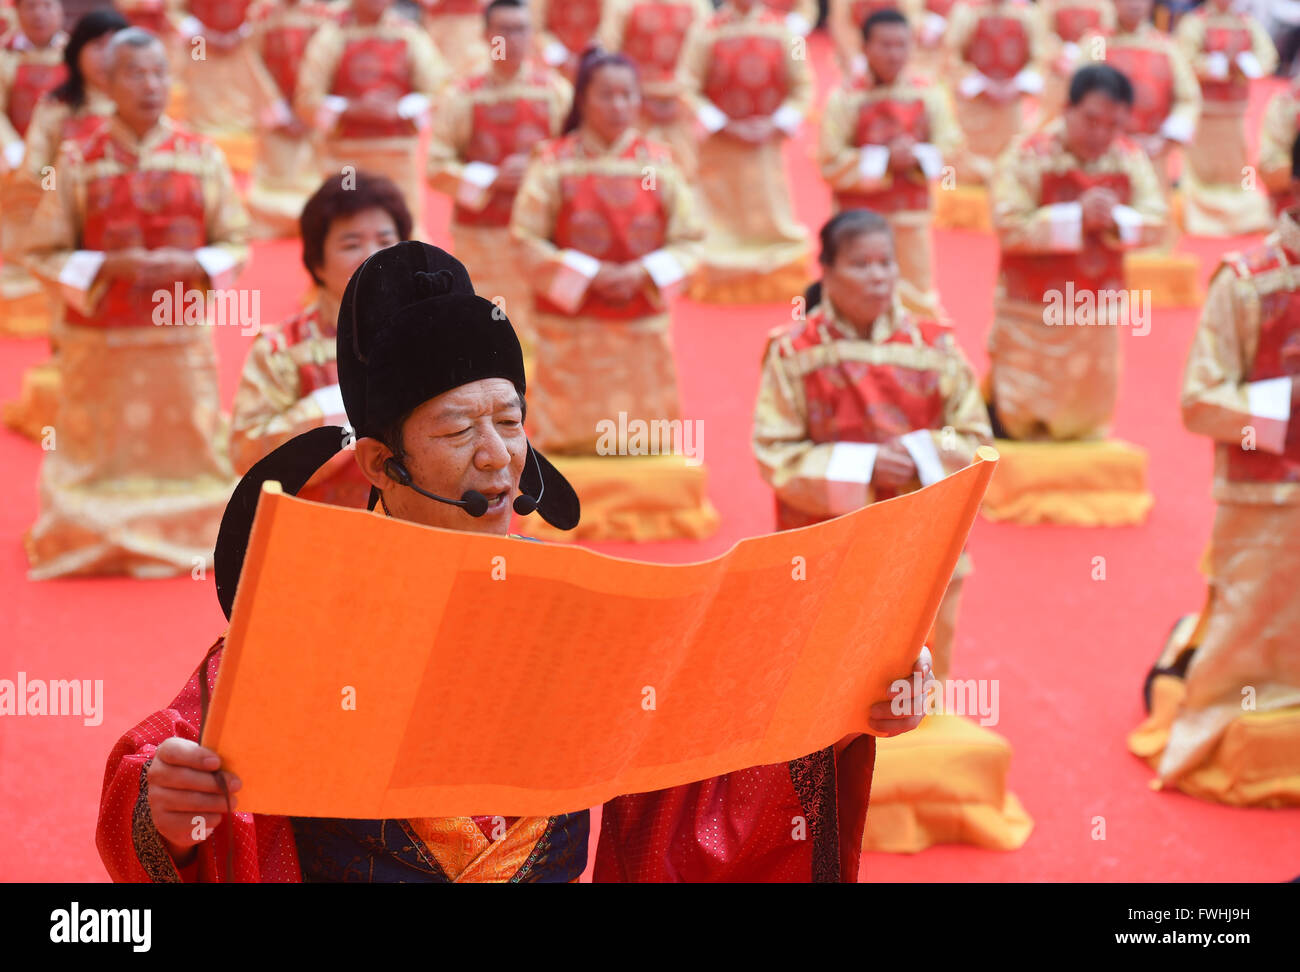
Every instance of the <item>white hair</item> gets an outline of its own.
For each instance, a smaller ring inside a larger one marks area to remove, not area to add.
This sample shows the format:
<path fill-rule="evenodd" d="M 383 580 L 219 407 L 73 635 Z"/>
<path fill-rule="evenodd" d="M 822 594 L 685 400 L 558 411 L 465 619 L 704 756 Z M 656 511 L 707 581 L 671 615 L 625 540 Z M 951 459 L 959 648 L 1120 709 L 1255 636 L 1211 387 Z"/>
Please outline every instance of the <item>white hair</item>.
<path fill-rule="evenodd" d="M 114 33 L 106 48 L 105 57 L 105 62 L 110 73 L 115 69 L 122 50 L 130 48 L 137 49 L 155 46 L 165 50 L 161 39 L 149 31 L 139 27 L 129 27 Z"/>

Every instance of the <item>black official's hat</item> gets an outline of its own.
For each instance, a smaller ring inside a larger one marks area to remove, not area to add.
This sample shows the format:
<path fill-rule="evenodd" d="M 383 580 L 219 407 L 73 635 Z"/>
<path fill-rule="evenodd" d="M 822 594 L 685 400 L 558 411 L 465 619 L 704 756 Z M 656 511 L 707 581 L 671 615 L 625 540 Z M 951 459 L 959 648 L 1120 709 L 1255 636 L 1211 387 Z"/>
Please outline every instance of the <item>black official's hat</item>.
<path fill-rule="evenodd" d="M 508 317 L 493 303 L 475 294 L 466 267 L 445 251 L 418 241 L 405 241 L 373 254 L 354 272 L 342 299 L 337 332 L 337 364 L 340 389 L 350 425 L 357 438 L 374 437 L 424 402 L 454 388 L 483 378 L 505 378 L 523 395 L 526 389 L 522 350 Z M 236 487 L 223 517 L 215 552 L 216 588 L 223 611 L 229 618 L 262 483 L 277 479 L 286 493 L 297 494 L 316 470 L 345 446 L 346 429 L 326 426 L 295 437 L 254 465 Z M 537 511 L 555 528 L 570 530 L 579 522 L 580 508 L 576 492 L 548 460 L 530 444 L 518 490 L 537 499 Z M 378 492 L 372 489 L 369 506 L 374 507 Z"/>

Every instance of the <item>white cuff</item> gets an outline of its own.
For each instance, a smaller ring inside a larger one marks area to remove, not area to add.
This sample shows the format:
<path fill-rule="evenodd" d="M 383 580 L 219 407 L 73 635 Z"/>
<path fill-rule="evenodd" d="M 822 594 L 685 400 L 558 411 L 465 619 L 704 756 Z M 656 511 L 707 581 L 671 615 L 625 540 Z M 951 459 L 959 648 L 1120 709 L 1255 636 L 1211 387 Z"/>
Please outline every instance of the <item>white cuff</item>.
<path fill-rule="evenodd" d="M 182 36 L 189 37 L 199 36 L 205 34 L 205 28 L 202 22 L 196 17 L 192 15 L 187 15 L 181 22 L 179 26 L 179 30 Z"/>
<path fill-rule="evenodd" d="M 864 53 L 858 53 L 851 59 L 849 67 L 849 73 L 850 77 L 864 77 L 868 72 L 868 62 Z"/>
<path fill-rule="evenodd" d="M 326 95 L 316 110 L 314 122 L 317 129 L 322 132 L 327 132 L 333 128 L 339 117 L 348 108 L 348 99 L 342 96 L 334 95 Z"/>
<path fill-rule="evenodd" d="M 467 164 L 463 169 L 455 201 L 463 207 L 476 212 L 482 210 L 490 197 L 490 188 L 497 179 L 499 168 L 484 162 L 475 161 Z"/>
<path fill-rule="evenodd" d="M 405 95 L 398 100 L 396 110 L 399 117 L 407 120 L 418 121 L 428 110 L 430 102 L 428 97 L 421 93 L 413 92 Z"/>
<path fill-rule="evenodd" d="M 826 467 L 826 478 L 833 481 L 857 483 L 865 485 L 871 482 L 875 461 L 879 448 L 878 444 L 841 442 L 833 445 Z"/>
<path fill-rule="evenodd" d="M 941 175 L 943 167 L 943 158 L 937 147 L 929 143 L 919 143 L 913 146 L 913 152 L 923 172 L 927 179 L 935 179 Z"/>
<path fill-rule="evenodd" d="M 1206 60 L 1206 69 L 1211 78 L 1218 80 L 1223 80 L 1228 77 L 1229 69 L 1229 62 L 1226 54 L 1220 51 L 1216 51 L 1208 54 Z"/>
<path fill-rule="evenodd" d="M 1127 246 L 1135 246 L 1140 242 L 1143 223 L 1143 218 L 1139 212 L 1127 205 L 1119 204 L 1112 208 L 1111 214 L 1116 224 L 1121 241 Z"/>
<path fill-rule="evenodd" d="M 1013 84 L 1016 89 L 1026 94 L 1035 95 L 1041 92 L 1044 84 L 1042 76 L 1032 68 L 1024 68 L 1013 78 Z"/>
<path fill-rule="evenodd" d="M 1289 375 L 1276 378 L 1247 383 L 1245 387 L 1250 414 L 1256 425 L 1256 444 L 1261 450 L 1280 455 L 1285 449 L 1291 409 L 1292 379 Z"/>
<path fill-rule="evenodd" d="M 788 104 L 783 104 L 772 114 L 772 124 L 792 137 L 796 134 L 803 120 L 803 114 Z"/>
<path fill-rule="evenodd" d="M 987 89 L 991 79 L 977 70 L 973 70 L 963 78 L 958 85 L 958 91 L 964 98 L 973 99 Z"/>
<path fill-rule="evenodd" d="M 1185 115 L 1171 114 L 1164 122 L 1158 132 L 1163 138 L 1181 143 L 1190 143 L 1195 133 L 1195 123 Z"/>
<path fill-rule="evenodd" d="M 917 469 L 919 479 L 923 486 L 928 486 L 945 478 L 946 473 L 934 443 L 933 435 L 927 429 L 918 429 L 899 437 L 899 442 L 905 447 Z"/>
<path fill-rule="evenodd" d="M 697 118 L 708 134 L 713 134 L 724 128 L 729 120 L 728 116 L 712 103 L 705 101 L 697 111 Z"/>
<path fill-rule="evenodd" d="M 887 169 L 890 156 L 890 151 L 887 147 L 878 145 L 865 145 L 860 149 L 858 169 L 859 177 L 865 181 L 878 179 L 882 177 Z"/>
<path fill-rule="evenodd" d="M 812 30 L 812 26 L 803 16 L 796 12 L 791 12 L 786 16 L 785 21 L 787 29 L 797 36 L 804 37 L 808 35 Z"/>
<path fill-rule="evenodd" d="M 80 313 L 89 314 L 90 310 L 88 302 L 89 291 L 93 284 L 106 257 L 105 251 L 94 251 L 78 250 L 73 252 L 64 264 L 58 278 L 62 295 L 67 303 Z"/>
<path fill-rule="evenodd" d="M 266 129 L 274 129 L 289 124 L 294 118 L 292 110 L 287 101 L 283 98 L 266 107 L 261 116 L 262 127 Z"/>
<path fill-rule="evenodd" d="M 568 60 L 570 53 L 568 49 L 561 43 L 557 41 L 550 41 L 544 49 L 542 56 L 545 63 L 552 67 L 557 67 L 563 64 Z"/>
<path fill-rule="evenodd" d="M 642 257 L 640 261 L 646 269 L 655 285 L 662 293 L 675 285 L 684 279 L 685 272 L 683 267 L 676 257 L 666 250 L 658 249 Z"/>
<path fill-rule="evenodd" d="M 16 141 L 5 146 L 3 152 L 5 162 L 9 171 L 15 170 L 20 166 L 25 155 L 25 144 L 21 141 Z"/>
<path fill-rule="evenodd" d="M 205 246 L 195 250 L 194 254 L 195 258 L 209 278 L 213 290 L 226 289 L 233 280 L 233 269 L 236 265 L 237 261 L 229 252 L 219 247 Z"/>
<path fill-rule="evenodd" d="M 591 280 L 596 276 L 600 267 L 600 261 L 592 256 L 573 249 L 566 249 L 563 253 L 561 264 L 556 269 L 547 296 L 556 304 L 569 313 L 575 312 L 584 300 Z"/>
<path fill-rule="evenodd" d="M 1079 60 L 1081 53 L 1080 45 L 1073 41 L 1067 41 L 1063 43 L 1061 50 L 1061 55 L 1068 63 L 1072 65 Z"/>
<path fill-rule="evenodd" d="M 1251 51 L 1241 51 L 1237 56 L 1235 60 L 1242 73 L 1248 78 L 1254 79 L 1262 76 L 1262 68 L 1259 61 Z"/>
<path fill-rule="evenodd" d="M 932 44 L 942 37 L 947 25 L 947 19 L 943 16 L 932 11 L 926 11 L 922 23 L 921 36 L 924 43 Z"/>
<path fill-rule="evenodd" d="M 1056 252 L 1078 252 L 1082 247 L 1082 205 L 1078 202 L 1050 204 L 1047 208 L 1049 215 L 1049 249 Z"/>
<path fill-rule="evenodd" d="M 326 420 L 337 417 L 346 417 L 346 412 L 339 384 L 334 384 L 317 389 L 306 396 L 314 402 L 321 411 Z"/>

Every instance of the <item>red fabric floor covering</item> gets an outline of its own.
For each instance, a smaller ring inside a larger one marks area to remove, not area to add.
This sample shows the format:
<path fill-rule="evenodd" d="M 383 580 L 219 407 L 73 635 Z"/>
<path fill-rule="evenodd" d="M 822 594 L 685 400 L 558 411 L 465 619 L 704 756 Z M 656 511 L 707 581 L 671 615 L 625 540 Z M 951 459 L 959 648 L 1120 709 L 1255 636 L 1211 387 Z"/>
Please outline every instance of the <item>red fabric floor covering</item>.
<path fill-rule="evenodd" d="M 915 856 L 867 855 L 862 878 L 874 881 L 1277 881 L 1300 874 L 1300 833 L 1296 812 L 1226 808 L 1148 789 L 1151 772 L 1125 749 L 1125 735 L 1142 718 L 1141 681 L 1176 616 L 1199 608 L 1204 586 L 1196 567 L 1211 528 L 1211 447 L 1182 428 L 1178 406 L 1179 379 L 1197 313 L 1156 310 L 1149 335 L 1124 339 L 1126 361 L 1116 434 L 1148 449 L 1155 508 L 1144 526 L 1106 530 L 1005 526 L 979 520 L 970 543 L 976 571 L 967 583 L 954 656 L 956 677 L 1000 679 L 1001 731 L 1015 747 L 1009 782 L 1037 824 L 1020 851 L 1001 853 L 960 846 L 934 848 Z M 28 582 L 21 537 L 36 517 L 40 447 L 0 429 L 0 467 L 5 471 L 0 517 L 0 590 L 4 607 L 0 646 L 0 677 L 102 679 L 104 709 L 96 727 L 74 717 L 0 718 L 0 880 L 97 881 L 106 879 L 92 841 L 105 759 L 119 733 L 172 698 L 224 625 L 210 577 L 152 581 L 113 578 Z M 787 306 L 713 307 L 682 300 L 674 318 L 685 417 L 702 421 L 711 497 L 723 517 L 719 534 L 703 542 L 592 545 L 618 555 L 669 562 L 708 559 L 741 538 L 773 529 L 772 494 L 760 479 L 748 443 L 765 334 L 791 318 Z M 996 272 L 997 245 L 987 235 L 946 231 L 936 234 L 938 281 L 964 350 L 981 373 Z M 295 241 L 258 244 L 240 286 L 260 290 L 262 320 L 279 321 L 297 306 L 307 282 Z M 799 215 L 814 230 L 829 213 L 827 194 L 810 157 L 816 132 L 808 125 L 787 152 Z M 0 341 L 0 399 L 15 397 L 23 369 L 45 356 L 44 341 Z M 233 327 L 217 329 L 223 402 L 228 409 L 249 339 Z M 1251 241 L 1185 240 L 1181 248 L 1198 253 L 1207 277 L 1219 253 Z M 445 228 L 449 209 L 444 199 L 428 196 L 428 225 Z M 830 73 L 824 37 L 812 44 L 823 90 Z M 1106 580 L 1093 581 L 1093 557 L 1106 558 Z M 1257 119 L 1267 91 L 1259 91 L 1252 115 Z M 1105 820 L 1105 839 L 1094 839 L 1099 817 Z"/>

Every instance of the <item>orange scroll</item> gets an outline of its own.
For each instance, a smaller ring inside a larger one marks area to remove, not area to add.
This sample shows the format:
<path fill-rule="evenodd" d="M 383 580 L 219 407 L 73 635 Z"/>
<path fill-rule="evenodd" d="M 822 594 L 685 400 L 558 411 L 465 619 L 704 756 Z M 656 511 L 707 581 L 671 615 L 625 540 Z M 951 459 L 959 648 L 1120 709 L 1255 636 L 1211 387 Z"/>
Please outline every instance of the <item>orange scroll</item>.
<path fill-rule="evenodd" d="M 869 705 L 886 697 L 890 681 L 910 674 L 995 467 L 997 454 L 986 448 L 974 465 L 928 488 L 813 527 L 741 541 L 719 558 L 686 566 L 640 563 L 571 547 L 429 528 L 289 497 L 270 487 L 261 495 L 204 740 L 241 779 L 240 810 L 317 817 L 394 818 L 488 814 L 543 816 L 591 807 L 619 794 L 653 790 L 805 755 L 867 728 Z"/>

